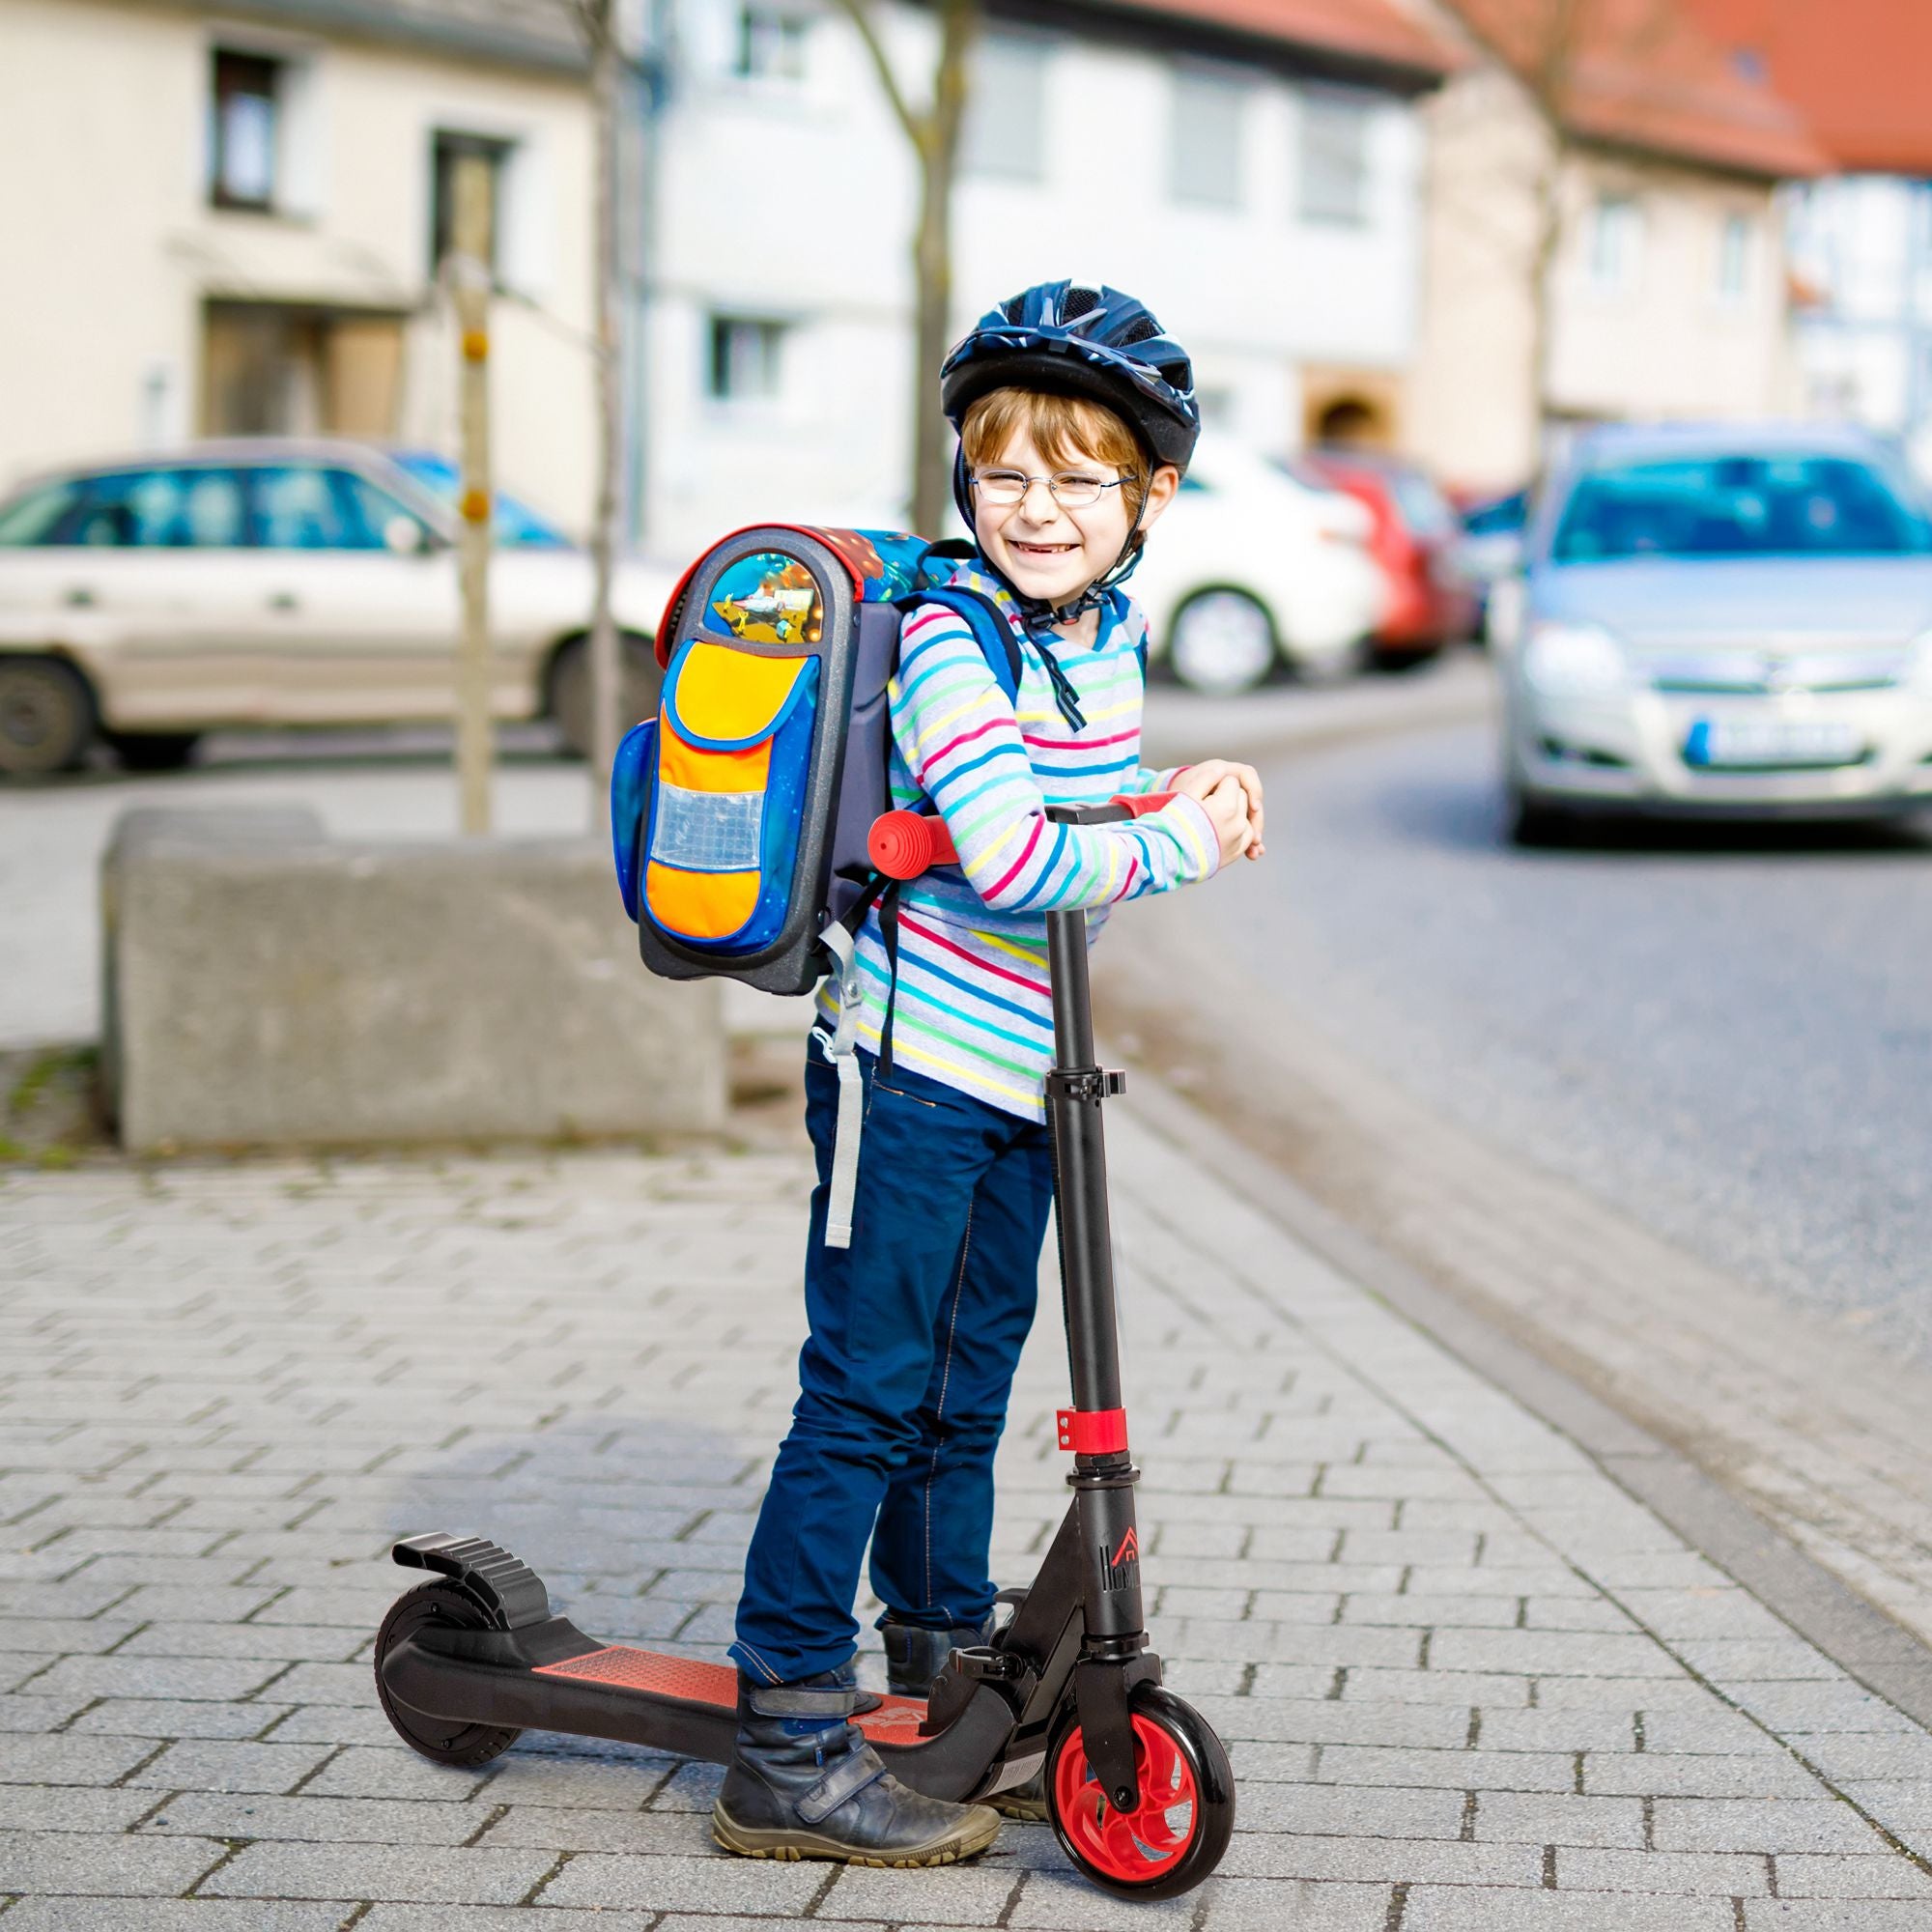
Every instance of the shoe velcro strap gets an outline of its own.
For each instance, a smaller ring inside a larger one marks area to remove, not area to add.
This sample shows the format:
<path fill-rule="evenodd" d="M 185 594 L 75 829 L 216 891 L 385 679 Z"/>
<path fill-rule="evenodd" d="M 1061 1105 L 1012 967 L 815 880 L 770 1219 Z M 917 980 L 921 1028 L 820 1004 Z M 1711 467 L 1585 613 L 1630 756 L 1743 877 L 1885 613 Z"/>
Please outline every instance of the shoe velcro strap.
<path fill-rule="evenodd" d="M 813 1787 L 795 1802 L 794 1808 L 802 1823 L 814 1826 L 886 1773 L 885 1765 L 868 1744 L 847 1752 Z"/>
<path fill-rule="evenodd" d="M 752 1686 L 748 1692 L 751 1709 L 758 1716 L 784 1718 L 818 1718 L 830 1722 L 846 1718 L 852 1712 L 855 1693 L 852 1689 L 841 1687 Z"/>

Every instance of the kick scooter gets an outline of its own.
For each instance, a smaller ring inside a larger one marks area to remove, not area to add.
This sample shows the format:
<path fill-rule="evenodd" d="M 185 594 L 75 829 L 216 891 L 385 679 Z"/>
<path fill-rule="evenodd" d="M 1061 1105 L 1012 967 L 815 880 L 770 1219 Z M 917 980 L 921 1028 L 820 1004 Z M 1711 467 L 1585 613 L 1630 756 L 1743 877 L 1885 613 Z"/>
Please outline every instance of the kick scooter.
<path fill-rule="evenodd" d="M 1002 1594 L 1012 1614 L 984 1645 L 953 1651 L 925 1699 L 888 1695 L 853 1719 L 894 1776 L 927 1795 L 961 1802 L 1021 1784 L 1044 1764 L 1048 1812 L 1065 1852 L 1096 1885 L 1117 1894 L 1154 1899 L 1187 1891 L 1214 1870 L 1230 1840 L 1236 1810 L 1232 1776 L 1223 1746 L 1203 1717 L 1166 1689 L 1144 1627 L 1133 1467 L 1122 1394 L 1100 1107 L 1125 1081 L 1094 1062 L 1085 913 L 1078 910 L 1046 913 L 1056 1052 L 1044 1088 L 1054 1159 L 1059 1247 L 1073 1407 L 1058 1411 L 1058 1446 L 1072 1453 L 1072 1502 L 1031 1587 Z M 541 1578 L 509 1552 L 480 1538 L 434 1532 L 397 1543 L 394 1561 L 438 1574 L 394 1604 L 378 1634 L 374 1664 L 381 1704 L 403 1741 L 435 1762 L 471 1768 L 495 1758 L 527 1727 L 621 1741 L 721 1763 L 730 1758 L 737 1724 L 734 1669 L 596 1640 L 552 1610 Z M 942 820 L 898 810 L 874 821 L 869 856 L 886 878 L 907 879 L 956 859 Z M 1168 802 L 1154 795 L 1049 810 L 1055 820 L 1086 824 L 1122 820 Z"/>

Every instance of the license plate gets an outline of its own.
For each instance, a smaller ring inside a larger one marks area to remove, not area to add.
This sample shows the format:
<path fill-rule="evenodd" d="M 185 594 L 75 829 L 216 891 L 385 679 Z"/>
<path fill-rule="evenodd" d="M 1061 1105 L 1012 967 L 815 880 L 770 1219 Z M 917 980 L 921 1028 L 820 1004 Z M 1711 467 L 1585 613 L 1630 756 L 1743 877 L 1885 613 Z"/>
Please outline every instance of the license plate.
<path fill-rule="evenodd" d="M 1713 769 L 1763 769 L 1837 766 L 1860 762 L 1866 749 L 1858 726 L 1841 721 L 1707 719 L 1692 724 L 1683 753 L 1689 766 Z"/>

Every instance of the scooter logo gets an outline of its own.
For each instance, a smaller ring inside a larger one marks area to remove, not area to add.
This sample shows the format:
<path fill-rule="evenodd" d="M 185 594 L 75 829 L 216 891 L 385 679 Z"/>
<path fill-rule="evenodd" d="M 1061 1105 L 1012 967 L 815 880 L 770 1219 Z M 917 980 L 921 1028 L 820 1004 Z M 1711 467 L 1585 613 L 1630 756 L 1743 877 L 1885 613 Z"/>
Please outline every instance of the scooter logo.
<path fill-rule="evenodd" d="M 1137 1529 L 1131 1525 L 1117 1547 L 1111 1553 L 1101 1545 L 1105 1589 L 1110 1593 L 1131 1586 L 1137 1582 L 1139 1549 Z"/>

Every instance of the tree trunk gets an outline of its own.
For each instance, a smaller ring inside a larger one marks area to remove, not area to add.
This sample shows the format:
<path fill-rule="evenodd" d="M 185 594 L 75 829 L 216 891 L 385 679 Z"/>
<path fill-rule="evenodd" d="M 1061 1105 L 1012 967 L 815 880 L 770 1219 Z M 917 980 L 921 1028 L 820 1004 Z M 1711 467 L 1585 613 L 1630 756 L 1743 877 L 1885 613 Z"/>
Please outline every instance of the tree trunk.
<path fill-rule="evenodd" d="M 489 575 L 494 537 L 494 501 L 491 487 L 489 358 L 494 243 L 492 165 L 478 153 L 459 156 L 454 186 L 454 253 L 449 267 L 461 339 L 461 526 L 459 559 L 461 627 L 456 666 L 456 752 L 461 829 L 466 836 L 482 836 L 491 830 L 492 708 L 492 639 L 489 611 Z"/>
<path fill-rule="evenodd" d="M 922 157 L 920 213 L 913 245 L 916 296 L 912 410 L 914 426 L 911 526 L 931 537 L 939 533 L 951 494 L 950 432 L 938 403 L 939 371 L 950 344 L 951 278 L 950 241 L 950 187 L 928 158 Z"/>
<path fill-rule="evenodd" d="M 591 813 L 593 827 L 601 822 L 619 731 L 618 708 L 621 681 L 617 633 L 611 607 L 611 583 L 616 545 L 623 434 L 619 351 L 621 332 L 617 222 L 618 53 L 612 0 L 593 0 L 586 12 L 591 41 L 594 142 L 596 150 L 595 267 L 595 361 L 599 432 L 596 497 L 589 548 L 594 572 L 589 645 Z"/>
<path fill-rule="evenodd" d="M 930 110 L 921 119 L 914 144 L 919 165 L 920 206 L 913 244 L 915 290 L 912 527 L 924 534 L 938 535 L 951 500 L 952 437 L 937 399 L 940 370 L 951 342 L 952 280 L 952 206 L 959 141 L 969 84 L 968 65 L 979 23 L 979 0 L 941 0 L 940 42 Z"/>

